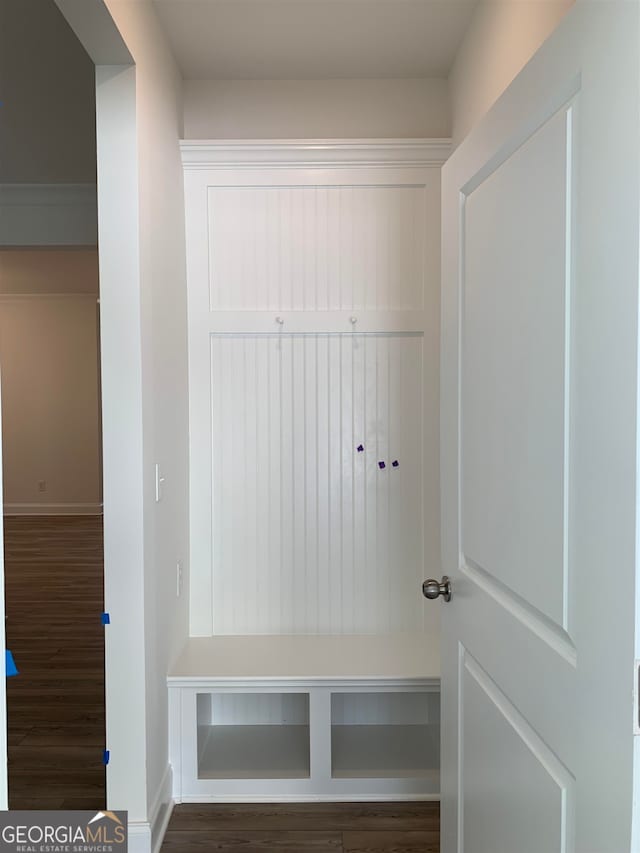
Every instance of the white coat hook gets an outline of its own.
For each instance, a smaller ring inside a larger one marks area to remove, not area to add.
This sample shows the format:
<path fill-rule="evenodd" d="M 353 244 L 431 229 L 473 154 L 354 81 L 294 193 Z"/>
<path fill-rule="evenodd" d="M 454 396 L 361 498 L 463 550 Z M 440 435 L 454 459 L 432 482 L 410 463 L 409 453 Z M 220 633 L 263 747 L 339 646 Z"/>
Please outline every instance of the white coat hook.
<path fill-rule="evenodd" d="M 350 322 L 354 327 L 357 322 L 357 317 L 353 316 L 350 317 Z"/>
<path fill-rule="evenodd" d="M 278 334 L 277 338 L 278 342 L 277 347 L 278 345 L 278 350 L 282 351 L 282 342 L 283 338 L 282 334 L 284 322 L 284 318 L 280 316 L 276 316 L 275 321 L 278 326 Z"/>

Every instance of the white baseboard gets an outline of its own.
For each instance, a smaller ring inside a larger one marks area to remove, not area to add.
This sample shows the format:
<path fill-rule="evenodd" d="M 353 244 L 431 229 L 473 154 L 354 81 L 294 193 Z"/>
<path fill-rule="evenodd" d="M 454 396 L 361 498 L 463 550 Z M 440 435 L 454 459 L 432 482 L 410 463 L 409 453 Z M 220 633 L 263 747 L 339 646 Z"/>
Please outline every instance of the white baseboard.
<path fill-rule="evenodd" d="M 128 853 L 152 853 L 151 840 L 151 826 L 149 822 L 136 821 L 134 822 L 130 821 L 128 824 Z"/>
<path fill-rule="evenodd" d="M 174 804 L 172 793 L 173 782 L 171 765 L 168 764 L 160 784 L 155 798 L 150 811 L 151 841 L 151 847 L 152 853 L 159 853 L 173 810 Z"/>
<path fill-rule="evenodd" d="M 29 515 L 36 515 L 40 516 L 53 515 L 103 515 L 103 507 L 102 503 L 4 503 L 4 515 L 16 516 Z"/>
<path fill-rule="evenodd" d="M 425 794 L 406 794 L 402 792 L 393 794 L 368 794 L 360 795 L 327 793 L 329 794 L 253 796 L 240 795 L 220 796 L 203 794 L 194 797 L 186 796 L 181 799 L 179 803 L 190 804 L 216 804 L 220 803 L 229 804 L 303 803 L 348 802 L 433 802 L 441 800 L 441 793 Z"/>
<path fill-rule="evenodd" d="M 130 821 L 128 825 L 128 832 L 129 838 L 128 847 L 129 853 L 160 853 L 163 840 L 173 809 L 174 804 L 172 798 L 172 773 L 171 768 L 168 764 L 150 809 L 148 821 Z"/>

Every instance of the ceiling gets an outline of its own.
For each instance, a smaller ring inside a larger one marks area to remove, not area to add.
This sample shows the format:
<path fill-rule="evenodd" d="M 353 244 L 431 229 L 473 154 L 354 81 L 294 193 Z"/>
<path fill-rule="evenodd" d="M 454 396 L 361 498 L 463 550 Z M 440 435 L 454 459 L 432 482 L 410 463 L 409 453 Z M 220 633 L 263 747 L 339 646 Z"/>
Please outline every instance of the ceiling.
<path fill-rule="evenodd" d="M 418 78 L 447 76 L 477 0 L 152 0 L 185 79 L 312 79 L 361 78 Z"/>

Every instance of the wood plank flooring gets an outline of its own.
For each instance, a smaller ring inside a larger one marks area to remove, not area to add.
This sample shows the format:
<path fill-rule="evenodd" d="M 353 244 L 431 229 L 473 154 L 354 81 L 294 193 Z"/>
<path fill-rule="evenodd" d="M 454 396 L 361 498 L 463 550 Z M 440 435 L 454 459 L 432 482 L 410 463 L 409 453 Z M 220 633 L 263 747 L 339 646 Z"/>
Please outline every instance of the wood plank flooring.
<path fill-rule="evenodd" d="M 105 807 L 105 770 L 102 757 L 105 744 L 104 677 L 104 629 L 99 618 L 103 610 L 103 551 L 102 518 L 93 516 L 8 517 L 4 518 L 7 646 L 13 653 L 20 675 L 7 681 L 9 756 L 9 804 L 12 809 L 97 809 Z"/>
<path fill-rule="evenodd" d="M 439 825 L 439 803 L 336 803 L 243 805 L 233 804 L 197 805 L 179 805 L 174 810 L 162 848 L 162 853 L 203 853 L 207 851 L 226 853 L 240 850 L 244 853 L 311 853 L 315 851 L 331 851 L 335 853 L 438 853 L 440 848 Z"/>

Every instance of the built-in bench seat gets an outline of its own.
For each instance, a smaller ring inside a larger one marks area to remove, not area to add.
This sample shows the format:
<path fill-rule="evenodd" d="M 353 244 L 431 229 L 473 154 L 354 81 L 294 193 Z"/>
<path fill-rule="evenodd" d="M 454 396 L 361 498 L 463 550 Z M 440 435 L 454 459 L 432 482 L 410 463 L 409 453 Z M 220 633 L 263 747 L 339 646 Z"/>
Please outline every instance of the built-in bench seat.
<path fill-rule="evenodd" d="M 439 797 L 439 649 L 437 635 L 422 634 L 359 636 L 223 636 L 190 639 L 169 674 L 171 754 L 174 777 L 174 797 L 177 802 L 299 800 L 343 800 L 431 798 Z"/>

